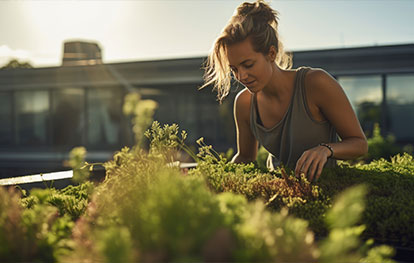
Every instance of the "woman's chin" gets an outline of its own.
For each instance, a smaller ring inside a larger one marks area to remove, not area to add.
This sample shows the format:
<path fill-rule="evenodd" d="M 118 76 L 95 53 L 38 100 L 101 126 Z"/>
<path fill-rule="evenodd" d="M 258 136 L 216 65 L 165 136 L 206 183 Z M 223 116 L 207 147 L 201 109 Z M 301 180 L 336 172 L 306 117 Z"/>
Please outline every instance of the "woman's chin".
<path fill-rule="evenodd" d="M 256 93 L 260 91 L 260 89 L 256 86 L 246 86 L 247 89 L 252 93 Z"/>

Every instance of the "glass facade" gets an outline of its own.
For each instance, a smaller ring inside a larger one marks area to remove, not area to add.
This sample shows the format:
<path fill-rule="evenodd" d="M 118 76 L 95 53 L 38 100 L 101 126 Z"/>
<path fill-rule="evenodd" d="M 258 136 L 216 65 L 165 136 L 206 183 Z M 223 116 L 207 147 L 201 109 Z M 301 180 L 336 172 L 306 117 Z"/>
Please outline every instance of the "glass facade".
<path fill-rule="evenodd" d="M 219 129 L 224 128 L 219 126 L 220 124 L 219 103 L 215 99 L 215 94 L 211 92 L 206 90 L 200 94 L 200 101 L 197 106 L 200 113 L 200 127 L 201 129 L 198 134 L 198 137 L 204 137 L 204 140 L 207 145 L 213 145 L 215 149 L 219 149 L 219 145 L 216 145 L 220 136 L 219 135 Z"/>
<path fill-rule="evenodd" d="M 381 123 L 381 105 L 383 100 L 382 83 L 382 77 L 379 75 L 372 75 L 370 76 L 346 76 L 338 77 L 338 82 L 343 88 L 350 101 L 355 112 L 360 122 L 362 127 L 365 132 L 371 133 L 374 123 Z"/>
<path fill-rule="evenodd" d="M 163 92 L 157 88 L 153 89 L 158 92 L 151 94 L 143 94 L 141 99 L 145 100 L 147 99 L 156 101 L 158 104 L 158 106 L 153 117 L 154 120 L 158 121 L 161 125 L 168 124 L 177 123 L 177 104 L 174 97 L 171 93 Z"/>
<path fill-rule="evenodd" d="M 176 99 L 177 124 L 179 124 L 180 130 L 186 130 L 188 135 L 187 140 L 188 144 L 194 144 L 196 140 L 200 137 L 198 129 L 199 125 L 198 124 L 198 107 L 200 107 L 198 100 L 198 94 L 194 92 L 184 93 L 185 89 L 184 92 L 180 92 Z M 203 116 L 203 121 L 208 116 Z"/>
<path fill-rule="evenodd" d="M 396 136 L 399 141 L 414 141 L 414 74 L 405 74 L 403 75 L 388 75 L 386 83 L 386 98 L 388 114 L 388 120 L 389 132 Z"/>
<path fill-rule="evenodd" d="M 124 91 L 121 86 L 108 86 L 97 88 L 77 86 L 79 87 L 62 87 L 46 90 L 0 91 L 0 145 L 5 147 L 17 145 L 23 147 L 39 146 L 56 147 L 61 150 L 67 150 L 78 145 L 84 145 L 92 150 L 106 149 L 121 146 L 133 138 L 129 123 L 122 115 L 122 102 Z M 348 97 L 364 131 L 370 136 L 374 123 L 380 123 L 383 132 L 393 134 L 398 142 L 411 144 L 414 140 L 414 73 L 408 74 L 397 73 L 385 75 L 362 75 L 336 76 Z M 199 137 L 204 137 L 206 142 L 217 147 L 235 143 L 235 131 L 232 108 L 236 90 L 220 105 L 216 100 L 215 93 L 206 89 L 198 91 L 191 85 L 186 84 L 167 87 L 163 85 L 136 87 L 142 94 L 142 99 L 153 99 L 160 104 L 153 118 L 163 124 L 175 123 L 188 132 L 187 144 L 194 144 Z M 131 139 L 123 140 L 127 137 Z"/>
<path fill-rule="evenodd" d="M 104 148 L 108 146 L 115 146 L 119 144 L 119 137 L 121 125 L 122 109 L 122 95 L 119 89 L 113 88 L 90 88 L 86 90 L 87 110 L 87 137 L 88 145 L 92 146 L 95 148 Z"/>
<path fill-rule="evenodd" d="M 84 143 L 83 134 L 85 119 L 84 107 L 85 105 L 84 97 L 85 99 L 84 89 L 76 88 L 67 88 L 60 90 L 52 91 L 52 120 L 53 146 L 63 146 L 74 147 Z"/>
<path fill-rule="evenodd" d="M 176 123 L 181 130 L 187 131 L 188 136 L 185 142 L 189 145 L 196 145 L 196 141 L 203 136 L 207 144 L 220 144 L 213 146 L 217 149 L 220 148 L 221 144 L 225 144 L 225 151 L 228 147 L 228 141 L 233 142 L 233 136 L 229 141 L 227 136 L 230 132 L 234 137 L 234 122 L 232 116 L 232 106 L 228 107 L 227 103 L 233 102 L 229 97 L 222 106 L 216 100 L 216 94 L 206 89 L 197 91 L 193 86 L 184 86 L 179 87 L 175 86 L 167 89 L 159 87 L 151 87 L 155 91 L 151 94 L 147 93 L 143 93 L 143 99 L 151 99 L 158 102 L 158 108 L 155 113 L 154 120 L 160 121 L 161 125 L 166 124 L 171 124 Z"/>
<path fill-rule="evenodd" d="M 12 111 L 12 93 L 10 92 L 0 92 L 0 124 L 1 122 L 0 129 L 0 146 L 3 146 L 12 144 L 13 140 L 13 132 Z"/>
<path fill-rule="evenodd" d="M 44 145 L 48 144 L 50 119 L 49 112 L 50 105 L 49 100 L 49 91 L 17 91 L 15 94 L 15 111 L 16 139 L 16 143 L 19 145 Z"/>

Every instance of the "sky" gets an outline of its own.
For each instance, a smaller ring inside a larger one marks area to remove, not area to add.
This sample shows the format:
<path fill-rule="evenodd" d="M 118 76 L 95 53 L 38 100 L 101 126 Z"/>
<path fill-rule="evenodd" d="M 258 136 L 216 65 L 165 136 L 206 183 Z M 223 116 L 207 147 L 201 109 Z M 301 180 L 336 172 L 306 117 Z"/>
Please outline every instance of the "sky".
<path fill-rule="evenodd" d="M 73 40 L 96 41 L 102 49 L 104 63 L 108 63 L 203 56 L 208 54 L 214 42 L 238 5 L 245 1 L 235 0 L 144 0 L 117 1 L 103 0 L 56 0 L 52 1 L 30 0 L 0 0 L 0 67 L 5 64 L 12 58 L 16 58 L 23 62 L 28 62 L 37 67 L 60 66 L 64 41 Z M 279 34 L 287 50 L 293 51 L 350 47 L 414 43 L 414 0 L 326 0 L 322 1 L 312 0 L 271 0 L 270 5 L 280 13 Z"/>

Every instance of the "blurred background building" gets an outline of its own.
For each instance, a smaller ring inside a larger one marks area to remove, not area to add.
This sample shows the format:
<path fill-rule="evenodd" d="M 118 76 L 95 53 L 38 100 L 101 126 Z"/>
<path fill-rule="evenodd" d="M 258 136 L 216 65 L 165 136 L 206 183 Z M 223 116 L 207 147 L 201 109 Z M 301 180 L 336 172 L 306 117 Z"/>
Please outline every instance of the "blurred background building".
<path fill-rule="evenodd" d="M 8 177 L 18 175 L 60 170 L 64 169 L 62 162 L 68 158 L 68 153 L 73 147 L 83 145 L 88 149 L 88 161 L 104 161 L 111 158 L 113 152 L 134 143 L 129 120 L 122 113 L 123 98 L 129 91 L 137 91 L 146 99 L 156 100 L 159 105 L 154 118 L 161 123 L 176 123 L 189 134 L 187 143 L 192 146 L 199 137 L 204 137 L 207 144 L 212 144 L 217 151 L 225 151 L 230 147 L 235 148 L 235 130 L 232 110 L 234 97 L 242 87 L 234 83 L 229 97 L 220 105 L 211 89 L 198 90 L 202 83 L 204 57 L 131 62 L 125 63 L 102 63 L 102 51 L 97 43 L 74 41 L 63 44 L 62 66 L 42 68 L 20 68 L 0 70 L 0 177 Z M 369 137 L 375 123 L 379 123 L 384 134 L 393 134 L 399 144 L 414 143 L 414 44 L 379 46 L 293 52 L 294 69 L 301 66 L 321 67 L 335 77 L 342 86 L 348 96 L 365 132 Z"/>

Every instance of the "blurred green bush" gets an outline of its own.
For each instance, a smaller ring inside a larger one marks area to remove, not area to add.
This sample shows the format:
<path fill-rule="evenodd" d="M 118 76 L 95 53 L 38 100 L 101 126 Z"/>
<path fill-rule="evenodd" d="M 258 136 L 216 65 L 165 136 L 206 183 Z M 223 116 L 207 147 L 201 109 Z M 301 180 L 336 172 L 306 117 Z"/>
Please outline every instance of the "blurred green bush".
<path fill-rule="evenodd" d="M 409 246 L 414 236 L 412 228 L 413 218 L 414 163 L 412 155 L 398 155 L 388 160 L 383 159 L 366 164 L 356 164 L 342 163 L 337 169 L 325 170 L 319 181 L 311 184 L 303 177 L 297 178 L 282 169 L 270 173 L 257 164 L 233 164 L 200 139 L 199 153 L 193 157 L 198 163 L 198 167 L 185 174 L 171 162 L 175 151 L 184 148 L 185 133 L 179 133 L 177 125 L 163 126 L 156 123 L 144 134 L 150 139 L 149 150 L 145 152 L 141 147 L 125 148 L 114 154 L 113 160 L 104 164 L 106 171 L 106 179 L 97 185 L 87 182 L 60 190 L 52 189 L 34 190 L 27 196 L 23 192 L 23 198 L 15 191 L 0 188 L 0 257 L 2 261 L 79 262 L 229 261 L 246 262 L 258 261 L 263 262 L 277 261 L 286 262 L 330 262 L 335 261 L 388 262 L 394 250 L 387 246 L 373 247 L 373 242 L 395 242 Z M 88 169 L 90 164 L 81 166 L 76 162 L 78 169 Z M 73 157 L 81 160 L 83 151 Z"/>

